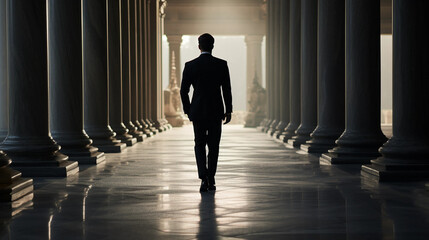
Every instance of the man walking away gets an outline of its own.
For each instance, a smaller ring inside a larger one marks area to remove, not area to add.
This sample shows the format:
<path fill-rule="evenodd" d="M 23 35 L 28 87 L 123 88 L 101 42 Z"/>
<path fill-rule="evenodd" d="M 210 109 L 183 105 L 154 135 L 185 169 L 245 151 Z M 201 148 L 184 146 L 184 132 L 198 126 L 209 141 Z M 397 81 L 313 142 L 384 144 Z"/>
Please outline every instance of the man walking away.
<path fill-rule="evenodd" d="M 206 33 L 201 35 L 198 39 L 201 55 L 197 58 L 186 63 L 184 68 L 180 93 L 183 105 L 184 113 L 188 115 L 193 124 L 195 140 L 195 146 L 194 148 L 198 171 L 198 175 L 201 180 L 200 192 L 205 192 L 209 190 L 216 190 L 215 181 L 215 175 L 217 167 L 222 126 L 222 119 L 226 124 L 231 121 L 232 105 L 232 99 L 230 78 L 227 63 L 226 61 L 212 56 L 212 50 L 214 46 L 214 39 L 210 34 Z M 191 84 L 194 90 L 191 103 L 188 95 Z M 209 151 L 208 156 L 206 156 L 206 144 Z"/>

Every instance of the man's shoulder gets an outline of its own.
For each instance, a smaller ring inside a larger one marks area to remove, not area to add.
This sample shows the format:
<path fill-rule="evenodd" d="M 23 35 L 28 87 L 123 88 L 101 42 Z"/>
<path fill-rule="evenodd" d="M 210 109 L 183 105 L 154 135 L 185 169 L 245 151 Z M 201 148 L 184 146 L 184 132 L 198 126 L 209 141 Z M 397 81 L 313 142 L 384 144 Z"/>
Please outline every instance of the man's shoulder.
<path fill-rule="evenodd" d="M 185 63 L 185 67 L 188 66 L 188 67 L 191 66 L 201 64 L 203 60 L 202 61 L 201 57 L 198 57 Z M 211 55 L 212 63 L 214 62 L 215 63 L 221 65 L 227 65 L 227 61 L 220 58 L 215 57 Z"/>
<path fill-rule="evenodd" d="M 197 61 L 199 59 L 197 58 L 194 59 L 189 61 L 185 63 L 185 67 L 187 65 L 191 65 Z"/>
<path fill-rule="evenodd" d="M 227 61 L 223 59 L 212 56 L 215 61 L 219 63 L 226 64 L 227 64 Z"/>

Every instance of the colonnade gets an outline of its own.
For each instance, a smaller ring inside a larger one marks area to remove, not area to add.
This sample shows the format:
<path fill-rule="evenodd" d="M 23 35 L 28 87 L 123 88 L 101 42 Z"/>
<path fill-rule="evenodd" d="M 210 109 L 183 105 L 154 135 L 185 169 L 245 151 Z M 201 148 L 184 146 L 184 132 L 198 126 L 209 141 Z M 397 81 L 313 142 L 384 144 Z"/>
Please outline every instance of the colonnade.
<path fill-rule="evenodd" d="M 317 154 L 322 164 L 362 164 L 362 177 L 379 181 L 402 181 L 429 178 L 429 142 L 428 138 L 429 130 L 426 125 L 429 121 L 429 95 L 425 93 L 429 87 L 427 61 L 429 54 L 429 47 L 420 33 L 428 19 L 425 9 L 429 8 L 429 2 L 422 0 L 411 1 L 403 0 L 393 0 L 393 137 L 387 139 L 381 131 L 380 122 L 380 0 L 267 0 L 267 68 L 268 116 L 258 128 L 289 147 L 297 149 L 300 153 Z"/>
<path fill-rule="evenodd" d="M 37 0 L 33 1 L 17 0 L 0 0 L 0 130 L 3 141 L 0 145 L 0 201 L 13 201 L 29 195 L 33 192 L 33 181 L 26 177 L 65 177 L 78 173 L 80 164 L 97 164 L 105 160 L 105 153 L 121 152 L 125 148 L 171 128 L 163 116 L 161 96 L 161 42 L 164 1 L 138 0 L 86 0 L 80 1 L 58 0 Z"/>

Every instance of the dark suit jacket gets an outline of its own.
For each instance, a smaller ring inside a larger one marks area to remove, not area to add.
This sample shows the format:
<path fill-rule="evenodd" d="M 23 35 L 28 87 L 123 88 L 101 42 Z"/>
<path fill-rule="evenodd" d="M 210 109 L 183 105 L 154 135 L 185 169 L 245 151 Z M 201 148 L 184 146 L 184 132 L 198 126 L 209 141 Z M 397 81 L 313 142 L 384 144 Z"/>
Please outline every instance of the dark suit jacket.
<path fill-rule="evenodd" d="M 211 54 L 201 54 L 199 57 L 186 63 L 184 68 L 180 93 L 183 105 L 184 113 L 187 114 L 191 121 L 197 120 L 222 119 L 225 113 L 232 113 L 232 99 L 230 78 L 227 63 L 226 61 L 212 56 Z M 193 86 L 194 90 L 191 103 L 188 95 L 191 84 Z M 225 111 L 224 108 L 223 99 L 225 104 Z"/>

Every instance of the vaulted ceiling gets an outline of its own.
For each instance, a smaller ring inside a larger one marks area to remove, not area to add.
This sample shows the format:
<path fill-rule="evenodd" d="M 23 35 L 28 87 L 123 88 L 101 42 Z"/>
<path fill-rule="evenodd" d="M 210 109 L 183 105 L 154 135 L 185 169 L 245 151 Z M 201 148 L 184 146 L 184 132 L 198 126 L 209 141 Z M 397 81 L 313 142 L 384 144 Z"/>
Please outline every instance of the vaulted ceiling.
<path fill-rule="evenodd" d="M 165 12 L 165 26 L 164 33 L 167 35 L 198 35 L 205 32 L 209 32 L 215 35 L 265 35 L 265 30 L 266 26 L 265 19 L 265 1 L 261 0 L 168 0 Z"/>

